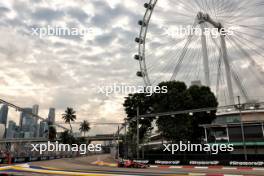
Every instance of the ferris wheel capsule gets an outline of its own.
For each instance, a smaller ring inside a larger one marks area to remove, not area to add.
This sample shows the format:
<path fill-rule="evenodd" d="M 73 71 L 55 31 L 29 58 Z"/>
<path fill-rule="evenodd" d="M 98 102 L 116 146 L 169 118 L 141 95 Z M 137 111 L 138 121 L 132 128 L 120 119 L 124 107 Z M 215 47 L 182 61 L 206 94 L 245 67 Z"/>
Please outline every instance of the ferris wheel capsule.
<path fill-rule="evenodd" d="M 138 23 L 140 26 L 146 26 L 147 25 L 146 22 L 145 22 L 141 20 L 139 20 Z"/>
<path fill-rule="evenodd" d="M 137 54 L 134 56 L 135 61 L 136 60 L 141 61 L 142 60 L 142 56 L 141 56 Z"/>
<path fill-rule="evenodd" d="M 135 74 L 139 77 L 144 77 L 144 73 L 141 71 L 139 71 Z"/>
<path fill-rule="evenodd" d="M 137 37 L 136 39 L 135 37 L 135 42 L 140 43 L 138 44 L 143 44 L 143 39 Z"/>
<path fill-rule="evenodd" d="M 153 7 L 153 5 L 149 3 L 145 3 L 144 6 L 144 7 L 148 9 L 152 9 Z"/>

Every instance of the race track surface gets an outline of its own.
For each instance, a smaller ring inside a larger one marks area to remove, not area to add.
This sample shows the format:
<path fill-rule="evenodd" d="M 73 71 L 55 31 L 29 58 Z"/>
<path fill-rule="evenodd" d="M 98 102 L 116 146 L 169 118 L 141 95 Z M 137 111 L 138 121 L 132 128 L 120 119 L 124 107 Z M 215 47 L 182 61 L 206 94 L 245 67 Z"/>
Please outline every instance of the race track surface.
<path fill-rule="evenodd" d="M 264 168 L 259 168 L 259 170 L 251 170 L 247 168 L 235 169 L 230 167 L 225 169 L 213 168 L 208 169 L 200 168 L 190 168 L 186 167 L 182 168 L 153 168 L 141 169 L 123 168 L 100 166 L 91 164 L 98 160 L 101 161 L 114 162 L 109 155 L 100 155 L 98 156 L 91 156 L 78 158 L 56 159 L 58 160 L 43 161 L 27 163 L 18 165 L 1 167 L 0 169 L 0 173 L 12 174 L 17 175 L 40 175 L 38 176 L 47 175 L 96 175 L 100 176 L 109 175 L 158 175 L 173 175 L 177 176 L 184 175 L 197 175 L 220 176 L 225 175 L 230 176 L 255 175 L 264 176 Z"/>

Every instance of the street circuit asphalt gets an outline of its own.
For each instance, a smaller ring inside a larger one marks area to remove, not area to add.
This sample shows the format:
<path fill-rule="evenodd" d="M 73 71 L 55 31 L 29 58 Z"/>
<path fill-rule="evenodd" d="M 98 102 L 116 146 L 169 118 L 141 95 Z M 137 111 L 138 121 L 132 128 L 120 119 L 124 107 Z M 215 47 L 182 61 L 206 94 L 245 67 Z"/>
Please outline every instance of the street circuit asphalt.
<path fill-rule="evenodd" d="M 100 166 L 91 164 L 98 160 L 102 161 L 113 162 L 113 161 L 109 155 L 100 155 L 98 156 L 91 156 L 76 158 L 59 159 L 47 161 L 42 161 L 27 163 L 19 165 L 14 166 L 8 170 L 7 168 L 0 171 L 0 173 L 7 173 L 17 175 L 40 175 L 38 176 L 47 175 L 102 175 L 146 175 L 174 175 L 178 176 L 183 175 L 200 175 L 221 176 L 222 174 L 226 174 L 230 176 L 255 175 L 264 176 L 264 169 L 257 170 L 253 170 L 246 168 L 236 169 L 232 169 L 230 166 L 226 169 L 215 168 L 205 169 L 203 167 L 199 168 L 190 168 L 186 167 L 182 168 L 171 168 L 169 169 L 165 167 L 141 169 L 123 168 Z"/>

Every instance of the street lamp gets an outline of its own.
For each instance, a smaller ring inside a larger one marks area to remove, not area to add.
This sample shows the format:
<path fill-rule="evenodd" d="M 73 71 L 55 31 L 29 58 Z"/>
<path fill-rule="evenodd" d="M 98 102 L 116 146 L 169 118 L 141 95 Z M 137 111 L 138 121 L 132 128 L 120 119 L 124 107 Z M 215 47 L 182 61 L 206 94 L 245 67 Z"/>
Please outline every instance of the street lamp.
<path fill-rule="evenodd" d="M 240 102 L 240 96 L 236 97 L 238 98 L 238 103 L 237 107 L 239 111 L 240 120 L 240 124 L 242 136 L 243 145 L 244 155 L 245 160 L 247 161 L 247 150 L 245 140 L 244 126 L 242 120 L 242 113 L 241 111 L 243 106 L 242 105 Z"/>
<path fill-rule="evenodd" d="M 144 121 L 144 117 L 142 117 L 140 118 L 139 107 L 140 106 L 137 106 L 136 110 L 137 112 L 136 119 L 137 127 L 136 125 L 137 129 L 137 146 L 136 151 L 137 155 L 137 159 L 139 159 L 139 117 L 142 121 L 143 119 Z M 148 110 L 149 114 L 150 113 L 154 111 L 154 108 L 153 107 L 149 107 Z"/>
<path fill-rule="evenodd" d="M 137 159 L 139 159 L 139 106 L 137 106 L 137 115 L 136 119 L 137 123 L 137 147 L 136 151 L 137 155 Z"/>

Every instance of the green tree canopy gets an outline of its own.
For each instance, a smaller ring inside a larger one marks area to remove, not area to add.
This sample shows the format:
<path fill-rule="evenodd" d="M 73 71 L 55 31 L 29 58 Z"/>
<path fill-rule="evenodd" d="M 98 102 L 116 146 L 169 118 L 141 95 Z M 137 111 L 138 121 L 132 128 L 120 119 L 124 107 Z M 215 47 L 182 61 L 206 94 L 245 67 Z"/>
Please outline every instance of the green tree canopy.
<path fill-rule="evenodd" d="M 152 106 L 151 97 L 146 94 L 142 93 L 137 93 L 135 94 L 129 94 L 129 96 L 125 98 L 125 101 L 123 105 L 127 114 L 127 118 L 124 120 L 127 120 L 129 123 L 129 131 L 131 135 L 136 134 L 136 127 L 137 123 L 136 121 L 137 111 L 137 107 L 139 111 L 139 114 L 146 114 L 151 112 Z M 140 129 L 139 128 L 140 134 L 140 140 L 143 139 L 144 136 L 147 131 L 151 130 L 151 122 L 153 121 L 154 117 L 153 118 L 149 118 L 139 119 Z"/>
<path fill-rule="evenodd" d="M 188 88 L 183 82 L 172 81 L 168 82 L 163 82 L 159 84 L 160 87 L 167 86 L 168 90 L 168 94 L 153 94 L 153 101 L 155 101 L 155 108 L 156 112 L 164 112 L 177 111 L 188 110 L 212 107 L 217 107 L 218 103 L 216 98 L 209 88 L 204 86 L 192 86 Z M 159 117 L 156 122 L 159 130 L 164 137 L 169 140 L 176 141 L 185 141 L 200 142 L 201 138 L 203 134 L 203 129 L 199 127 L 199 124 L 210 124 L 215 118 L 215 111 L 211 111 L 209 112 L 202 112 L 191 114 L 179 114 L 171 116 Z"/>
<path fill-rule="evenodd" d="M 72 122 L 76 120 L 76 111 L 73 110 L 75 109 L 68 107 L 66 108 L 68 109 L 66 109 L 64 114 L 62 114 L 62 118 L 64 119 L 65 123 L 69 123 L 71 131 L 72 133 L 72 129 L 71 122 Z"/>
<path fill-rule="evenodd" d="M 150 98 L 144 94 L 133 94 L 128 96 L 125 100 L 124 104 L 125 110 L 127 114 L 127 119 L 129 122 L 129 134 L 136 134 L 136 123 L 132 120 L 136 115 L 136 110 L 138 106 L 141 114 L 148 114 L 150 109 L 152 109 L 152 112 L 158 113 L 175 111 L 179 111 L 211 107 L 217 107 L 218 105 L 217 101 L 214 95 L 208 87 L 200 86 L 192 86 L 188 88 L 184 82 L 172 81 L 168 82 L 163 82 L 158 85 L 160 87 L 167 86 L 168 93 L 154 93 Z M 158 117 L 156 123 L 159 131 L 163 137 L 169 140 L 176 141 L 182 140 L 199 141 L 201 139 L 203 132 L 201 128 L 199 128 L 199 124 L 207 124 L 212 122 L 215 118 L 215 111 L 211 111 L 209 112 L 204 112 L 194 113 L 193 115 L 187 114 L 181 114 L 170 116 L 164 116 Z M 146 132 L 152 128 L 151 123 L 155 117 L 150 118 L 140 119 L 140 135 L 142 139 Z"/>
<path fill-rule="evenodd" d="M 80 125 L 80 129 L 79 127 L 80 132 L 83 132 L 84 134 L 85 137 L 85 133 L 88 132 L 91 128 L 90 127 L 90 123 L 88 121 L 84 120 Z"/>
<path fill-rule="evenodd" d="M 48 133 L 49 131 L 48 136 L 49 140 L 51 140 L 51 141 L 56 139 L 57 133 L 56 128 L 53 126 L 49 126 L 48 129 L 49 127 Z"/>
<path fill-rule="evenodd" d="M 60 139 L 63 144 L 72 144 L 76 143 L 76 140 L 73 135 L 68 131 L 70 130 L 66 130 L 62 132 L 60 136 Z"/>

